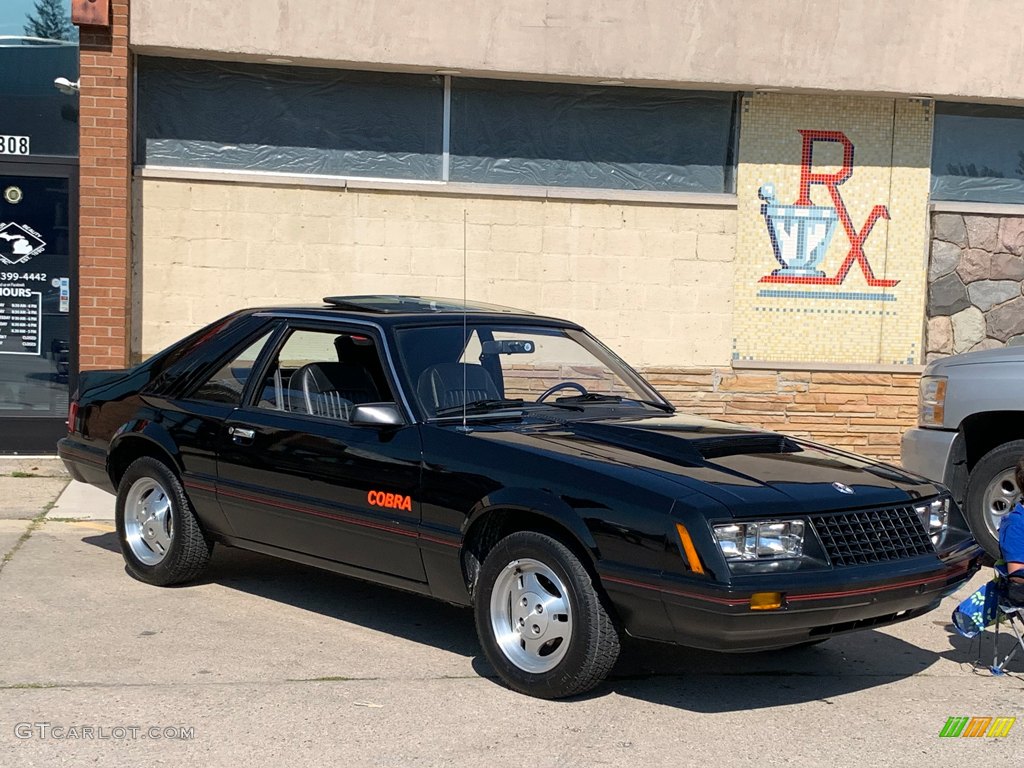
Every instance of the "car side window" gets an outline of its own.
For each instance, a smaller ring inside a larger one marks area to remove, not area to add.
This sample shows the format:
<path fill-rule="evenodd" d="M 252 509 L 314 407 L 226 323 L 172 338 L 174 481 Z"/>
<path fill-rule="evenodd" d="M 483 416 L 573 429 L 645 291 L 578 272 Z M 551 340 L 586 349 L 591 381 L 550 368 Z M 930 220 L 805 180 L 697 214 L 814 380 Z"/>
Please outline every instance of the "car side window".
<path fill-rule="evenodd" d="M 354 406 L 367 403 L 394 402 L 394 397 L 382 366 L 375 341 L 365 334 L 333 331 L 293 330 L 268 368 L 258 392 L 255 407 L 343 421 L 348 421 Z"/>
<path fill-rule="evenodd" d="M 254 342 L 222 366 L 210 377 L 193 391 L 189 399 L 235 405 L 240 405 L 243 392 L 250 376 L 255 362 L 269 339 L 272 331 L 267 331 Z"/>

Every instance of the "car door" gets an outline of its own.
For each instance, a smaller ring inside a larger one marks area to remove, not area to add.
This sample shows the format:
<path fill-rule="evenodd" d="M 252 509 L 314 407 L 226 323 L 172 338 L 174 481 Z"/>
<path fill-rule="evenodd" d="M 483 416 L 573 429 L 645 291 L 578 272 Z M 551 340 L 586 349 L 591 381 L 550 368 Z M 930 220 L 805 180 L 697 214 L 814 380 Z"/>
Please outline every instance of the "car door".
<path fill-rule="evenodd" d="M 206 529 L 215 534 L 230 535 L 231 531 L 216 497 L 216 458 L 225 421 L 240 404 L 257 360 L 272 341 L 278 326 L 251 316 L 225 322 L 211 329 L 209 337 L 199 341 L 200 353 L 194 353 L 193 346 L 158 377 L 154 385 L 143 397 L 144 407 L 138 411 L 138 425 L 150 421 L 158 426 L 173 445 L 180 463 L 182 481 Z"/>
<path fill-rule="evenodd" d="M 374 402 L 395 402 L 393 384 L 380 360 L 380 339 L 372 329 L 355 325 L 292 325 L 265 361 L 244 402 L 225 422 L 218 455 L 218 498 L 236 536 L 281 550 L 308 555 L 383 574 L 421 582 L 426 581 L 417 539 L 420 506 L 416 498 L 420 477 L 421 449 L 418 428 L 412 424 L 378 427 L 352 425 L 347 419 L 356 405 Z"/>

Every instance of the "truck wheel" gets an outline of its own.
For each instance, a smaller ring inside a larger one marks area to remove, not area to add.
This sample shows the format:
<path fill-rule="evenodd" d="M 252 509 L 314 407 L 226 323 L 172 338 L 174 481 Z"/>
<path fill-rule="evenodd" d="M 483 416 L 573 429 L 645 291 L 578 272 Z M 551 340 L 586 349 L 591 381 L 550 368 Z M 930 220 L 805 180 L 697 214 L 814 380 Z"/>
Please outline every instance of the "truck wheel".
<path fill-rule="evenodd" d="M 194 580 L 206 566 L 212 551 L 212 543 L 201 530 L 193 508 L 179 479 L 165 464 L 151 457 L 143 457 L 134 461 L 125 472 L 119 484 L 115 512 L 117 532 L 127 570 L 134 578 L 149 584 L 165 586 Z"/>
<path fill-rule="evenodd" d="M 503 681 L 514 690 L 536 697 L 554 699 L 580 694 L 598 685 L 615 664 L 620 648 L 618 634 L 588 571 L 568 548 L 553 538 L 536 532 L 516 532 L 499 541 L 486 557 L 481 569 L 475 603 L 475 615 L 478 634 L 486 657 Z"/>
<path fill-rule="evenodd" d="M 974 536 L 992 557 L 999 559 L 998 529 L 1003 516 L 1010 511 L 1020 498 L 1021 489 L 1017 488 L 1014 476 L 1014 470 L 1017 463 L 1024 454 L 1024 440 L 1017 440 L 999 446 L 983 456 L 970 472 L 965 502 L 967 519 Z"/>

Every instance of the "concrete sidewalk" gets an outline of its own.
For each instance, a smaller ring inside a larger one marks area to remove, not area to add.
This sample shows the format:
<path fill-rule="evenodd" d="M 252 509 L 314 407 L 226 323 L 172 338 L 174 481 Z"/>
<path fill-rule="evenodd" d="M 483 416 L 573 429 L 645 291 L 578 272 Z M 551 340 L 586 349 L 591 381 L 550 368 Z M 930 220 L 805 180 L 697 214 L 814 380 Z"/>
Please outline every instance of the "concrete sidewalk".
<path fill-rule="evenodd" d="M 48 519 L 67 520 L 95 520 L 114 521 L 115 496 L 91 485 L 75 481 L 71 481 L 62 492 L 47 516 Z"/>
<path fill-rule="evenodd" d="M 44 520 L 85 520 L 112 521 L 114 517 L 114 496 L 92 486 L 71 480 L 61 461 L 55 457 L 0 457 L 0 570 L 13 556 L 14 551 L 22 545 Z"/>

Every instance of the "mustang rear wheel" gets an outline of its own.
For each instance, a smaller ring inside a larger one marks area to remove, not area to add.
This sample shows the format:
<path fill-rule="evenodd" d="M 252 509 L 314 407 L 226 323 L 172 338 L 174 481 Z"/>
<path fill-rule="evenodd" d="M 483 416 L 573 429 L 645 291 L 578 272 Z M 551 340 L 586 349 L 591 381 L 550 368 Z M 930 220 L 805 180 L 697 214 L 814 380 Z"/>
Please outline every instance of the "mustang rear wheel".
<path fill-rule="evenodd" d="M 553 538 L 536 532 L 517 532 L 499 541 L 486 557 L 481 569 L 475 603 L 475 614 L 477 629 L 486 657 L 503 681 L 517 691 L 543 698 L 559 698 L 583 693 L 602 681 L 614 665 L 619 653 L 619 637 L 589 573 L 569 549 Z"/>
<path fill-rule="evenodd" d="M 149 456 L 135 460 L 128 468 L 119 483 L 116 507 L 116 525 L 122 553 L 129 573 L 138 580 L 155 585 L 169 585 L 193 580 L 203 571 L 210 557 L 212 545 L 201 530 L 193 508 L 177 476 L 163 463 Z"/>

